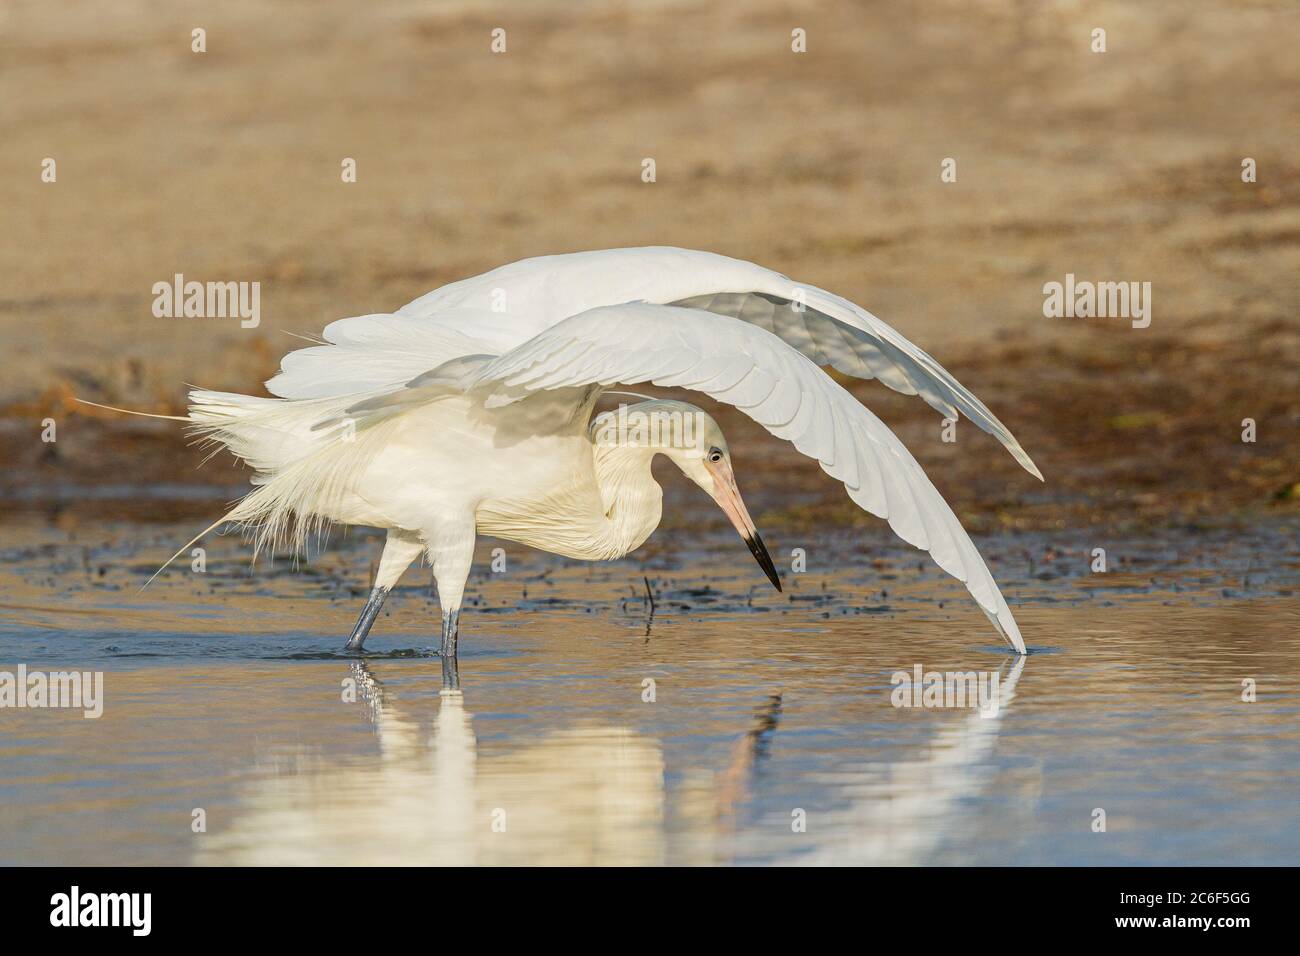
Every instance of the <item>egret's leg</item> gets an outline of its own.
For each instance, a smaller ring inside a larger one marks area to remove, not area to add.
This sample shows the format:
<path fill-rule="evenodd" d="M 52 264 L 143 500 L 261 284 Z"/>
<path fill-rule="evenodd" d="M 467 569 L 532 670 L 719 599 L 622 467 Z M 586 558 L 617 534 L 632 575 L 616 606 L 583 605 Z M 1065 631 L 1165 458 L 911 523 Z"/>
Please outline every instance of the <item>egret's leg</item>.
<path fill-rule="evenodd" d="M 460 610 L 456 609 L 444 611 L 442 617 L 442 635 L 441 652 L 443 656 L 455 657 L 457 653 L 458 625 Z"/>
<path fill-rule="evenodd" d="M 472 514 L 446 517 L 434 530 L 425 532 L 426 549 L 432 566 L 442 612 L 442 652 L 444 691 L 459 691 L 457 652 L 458 624 L 466 584 L 471 567 L 476 533 Z"/>
<path fill-rule="evenodd" d="M 416 535 L 394 529 L 389 532 L 376 574 L 375 585 L 351 635 L 345 647 L 346 651 L 360 651 L 388 593 L 408 567 L 423 551 L 424 545 Z"/>
<path fill-rule="evenodd" d="M 389 589 L 376 586 L 372 591 L 360 615 L 352 633 L 345 647 L 346 651 L 360 651 L 363 647 L 364 642 L 382 606 Z"/>
<path fill-rule="evenodd" d="M 443 612 L 441 654 L 443 674 L 443 691 L 459 691 L 458 661 L 457 652 L 458 622 L 460 611 L 457 609 Z"/>

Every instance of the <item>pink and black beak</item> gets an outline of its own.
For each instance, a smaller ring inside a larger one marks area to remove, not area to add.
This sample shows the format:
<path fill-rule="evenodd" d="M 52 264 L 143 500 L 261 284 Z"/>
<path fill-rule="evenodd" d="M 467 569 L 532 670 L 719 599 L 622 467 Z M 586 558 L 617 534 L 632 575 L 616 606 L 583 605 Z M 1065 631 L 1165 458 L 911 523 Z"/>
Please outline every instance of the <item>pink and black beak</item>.
<path fill-rule="evenodd" d="M 715 462 L 707 455 L 703 463 L 713 479 L 713 497 L 746 543 L 756 560 L 778 592 L 782 591 L 780 580 L 771 558 L 741 498 L 731 466 L 724 456 Z"/>

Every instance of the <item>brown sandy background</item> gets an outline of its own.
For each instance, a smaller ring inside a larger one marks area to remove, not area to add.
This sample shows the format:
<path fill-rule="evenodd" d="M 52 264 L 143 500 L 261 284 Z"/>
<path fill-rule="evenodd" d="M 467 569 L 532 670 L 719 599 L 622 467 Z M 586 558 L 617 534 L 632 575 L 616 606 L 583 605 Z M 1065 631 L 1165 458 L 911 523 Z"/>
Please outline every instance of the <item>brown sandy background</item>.
<path fill-rule="evenodd" d="M 228 465 L 196 466 L 175 425 L 82 412 L 71 396 L 174 413 L 188 383 L 255 391 L 295 340 L 339 317 L 394 309 L 435 286 L 525 256 L 612 246 L 671 243 L 747 258 L 846 295 L 888 320 L 947 366 L 1013 429 L 1049 479 L 1039 487 L 987 438 L 965 425 L 955 446 L 940 443 L 937 417 L 922 404 L 866 382 L 854 390 L 904 437 L 964 518 L 980 528 L 1294 512 L 1300 491 L 1300 335 L 1294 313 L 1300 297 L 1300 10 L 1295 3 L 718 3 L 258 2 L 8 2 L 0 11 L 0 341 L 6 361 L 0 396 L 5 506 L 72 499 L 105 482 L 238 481 Z M 1155 318 L 1145 331 L 1120 320 L 1044 319 L 1041 287 L 1070 271 L 1081 279 L 1152 282 Z M 190 279 L 262 282 L 262 326 L 246 331 L 233 319 L 154 319 L 151 286 L 178 272 Z M 817 473 L 777 442 L 748 449 L 747 485 L 774 491 Z M 772 518 L 864 520 L 825 477 L 825 502 L 803 500 Z M 734 415 L 723 421 L 736 447 L 754 430 Z M 1090 30 L 1108 29 L 1108 53 L 1089 52 Z M 490 53 L 490 30 L 507 29 L 508 53 Z M 208 53 L 190 52 L 191 28 L 206 28 Z M 940 183 L 942 158 L 957 158 L 958 182 Z M 44 417 L 58 421 L 58 444 L 39 442 Z M 40 182 L 42 158 L 58 160 L 58 183 Z M 340 182 L 342 158 L 358 160 L 358 183 Z M 1258 444 L 1239 441 L 1244 417 L 1258 421 Z M 1244 156 L 1258 161 L 1258 183 L 1240 182 Z M 792 28 L 807 30 L 808 53 L 790 52 Z M 656 159 L 658 182 L 640 182 L 642 158 Z"/>

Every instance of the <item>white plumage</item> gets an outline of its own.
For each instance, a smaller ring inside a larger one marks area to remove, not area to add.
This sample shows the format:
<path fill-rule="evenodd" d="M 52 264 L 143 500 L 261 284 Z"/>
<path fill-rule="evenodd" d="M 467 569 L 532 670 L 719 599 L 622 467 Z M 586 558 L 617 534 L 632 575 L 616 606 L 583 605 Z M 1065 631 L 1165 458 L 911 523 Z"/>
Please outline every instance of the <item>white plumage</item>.
<path fill-rule="evenodd" d="M 616 558 L 640 545 L 659 522 L 662 498 L 649 470 L 654 454 L 665 454 L 721 504 L 777 584 L 735 486 L 725 439 L 707 415 L 703 445 L 650 448 L 596 442 L 591 420 L 596 399 L 608 388 L 645 383 L 695 390 L 736 408 L 810 457 L 844 485 L 852 499 L 964 583 L 1005 639 L 1022 654 L 1025 648 L 1013 616 L 972 542 L 914 458 L 885 425 L 821 370 L 820 364 L 920 397 L 948 418 L 965 417 L 997 438 L 1032 475 L 1042 476 L 1003 424 L 934 360 L 878 318 L 846 300 L 749 263 L 707 253 L 669 248 L 611 250 L 529 259 L 442 287 L 389 314 L 343 319 L 324 329 L 324 344 L 289 353 L 267 387 L 276 399 L 200 390 L 190 393 L 194 429 L 227 447 L 256 470 L 256 489 L 224 518 L 257 527 L 261 544 L 298 543 L 315 527 L 334 522 L 384 527 L 390 531 L 375 591 L 349 646 L 359 647 L 385 593 L 422 552 L 432 563 L 444 614 L 444 650 L 454 655 L 457 617 L 477 533 L 491 534 L 576 558 Z M 642 410 L 699 412 L 690 405 L 658 402 Z"/>

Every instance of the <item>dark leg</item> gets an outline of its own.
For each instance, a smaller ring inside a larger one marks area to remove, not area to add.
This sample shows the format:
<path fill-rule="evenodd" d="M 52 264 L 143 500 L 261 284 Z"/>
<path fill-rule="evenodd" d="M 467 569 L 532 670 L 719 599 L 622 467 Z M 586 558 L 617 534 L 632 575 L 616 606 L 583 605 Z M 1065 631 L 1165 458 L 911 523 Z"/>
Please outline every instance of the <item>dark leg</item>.
<path fill-rule="evenodd" d="M 372 591 L 367 602 L 362 611 L 351 636 L 345 646 L 346 651 L 361 651 L 368 634 L 382 606 L 389 589 L 376 586 Z"/>
<path fill-rule="evenodd" d="M 459 609 L 443 612 L 442 641 L 441 652 L 443 675 L 443 691 L 459 691 L 457 648 Z"/>
<path fill-rule="evenodd" d="M 457 667 L 457 641 L 459 614 L 473 559 L 475 536 L 474 514 L 470 513 L 442 516 L 424 535 L 426 549 L 432 568 L 442 614 L 442 633 L 441 654 L 443 669 L 443 694 L 460 694 Z"/>

